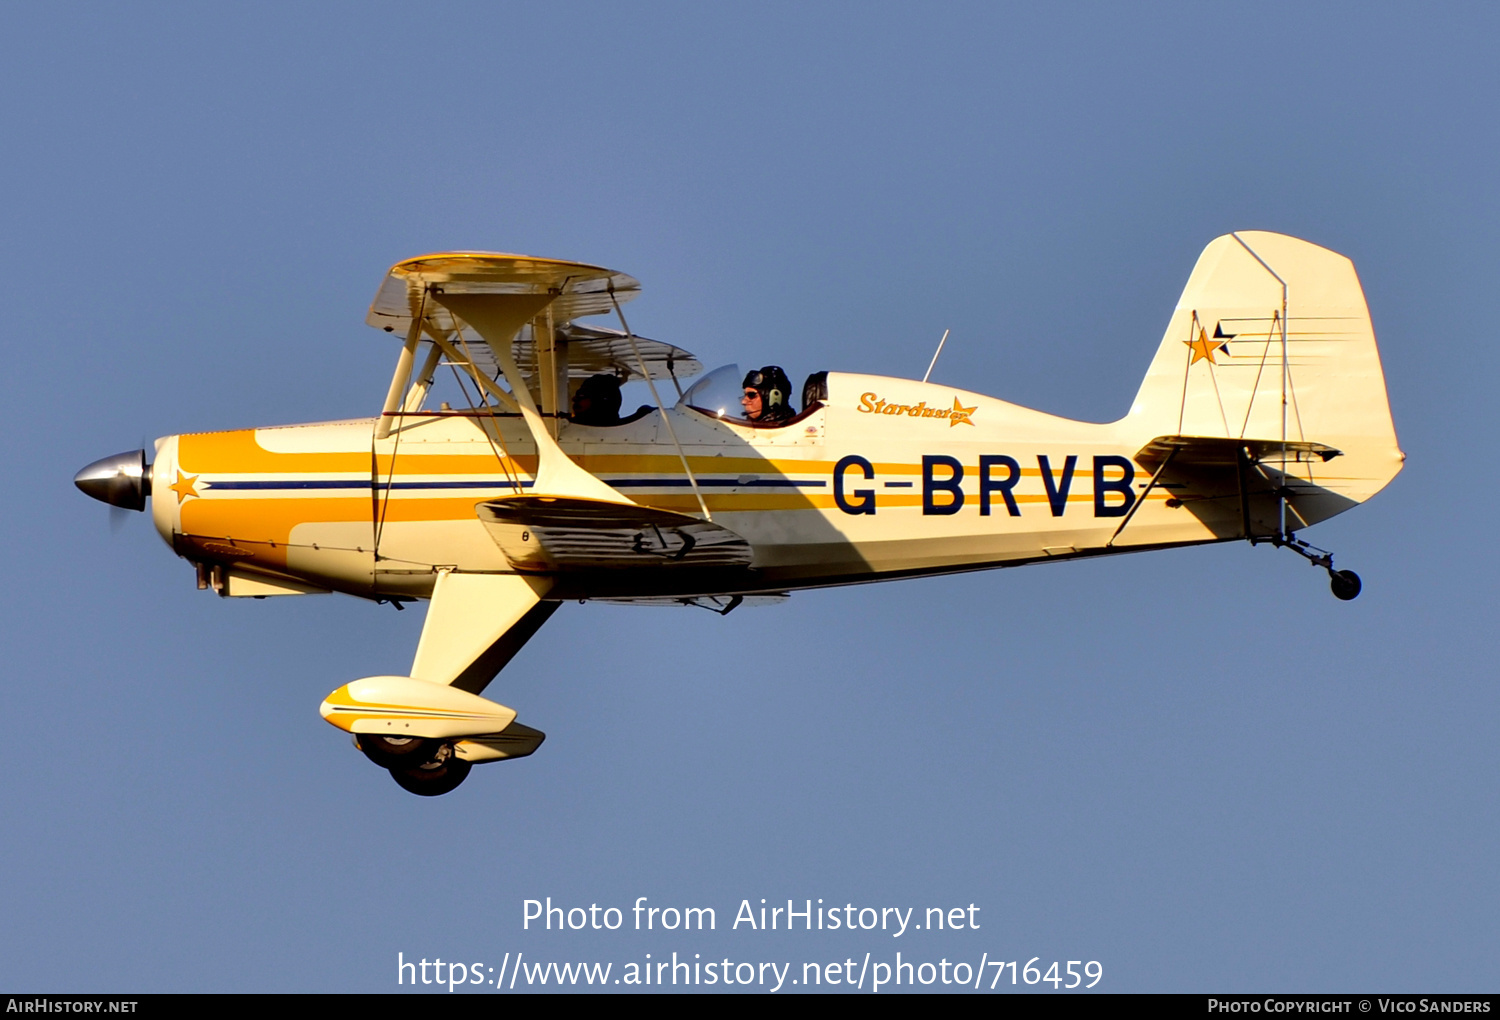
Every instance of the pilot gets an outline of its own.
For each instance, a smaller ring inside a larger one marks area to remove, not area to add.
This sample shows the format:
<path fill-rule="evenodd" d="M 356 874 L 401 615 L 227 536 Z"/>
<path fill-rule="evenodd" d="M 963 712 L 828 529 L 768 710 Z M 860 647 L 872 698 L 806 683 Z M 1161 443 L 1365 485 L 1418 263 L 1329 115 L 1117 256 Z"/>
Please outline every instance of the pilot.
<path fill-rule="evenodd" d="M 796 416 L 789 403 L 791 388 L 790 381 L 781 367 L 772 365 L 747 374 L 743 383 L 744 392 L 742 402 L 745 418 L 757 424 L 770 424 L 784 422 Z"/>
<path fill-rule="evenodd" d="M 618 378 L 609 374 L 597 374 L 588 378 L 580 385 L 573 398 L 571 419 L 574 423 L 593 426 L 611 426 L 620 424 L 621 384 Z"/>

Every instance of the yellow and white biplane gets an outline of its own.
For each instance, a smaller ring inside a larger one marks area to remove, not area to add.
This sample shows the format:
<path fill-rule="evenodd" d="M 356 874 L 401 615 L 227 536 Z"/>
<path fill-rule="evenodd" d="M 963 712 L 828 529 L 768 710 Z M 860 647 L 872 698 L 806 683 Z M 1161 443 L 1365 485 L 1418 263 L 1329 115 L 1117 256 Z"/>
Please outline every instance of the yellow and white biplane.
<path fill-rule="evenodd" d="M 1077 422 L 930 382 L 826 371 L 808 377 L 796 415 L 767 425 L 740 418 L 741 373 L 729 365 L 682 389 L 703 367 L 683 349 L 632 334 L 620 307 L 640 290 L 631 276 L 581 263 L 471 251 L 422 256 L 395 264 L 377 293 L 366 321 L 402 341 L 386 401 L 376 418 L 163 437 L 149 464 L 144 449 L 97 461 L 75 478 L 83 492 L 116 506 L 145 510 L 174 551 L 197 566 L 198 587 L 226 596 L 264 597 L 336 591 L 380 601 L 431 600 L 414 659 L 406 674 L 360 678 L 328 694 L 320 712 L 408 791 L 432 796 L 456 788 L 474 764 L 529 755 L 544 737 L 481 692 L 557 608 L 566 600 L 702 606 L 722 612 L 803 589 L 1232 540 L 1289 547 L 1329 573 L 1335 596 L 1355 598 L 1361 581 L 1296 534 L 1371 497 L 1403 466 L 1368 310 L 1352 262 L 1338 254 L 1283 234 L 1244 232 L 1216 238 L 1200 256 L 1128 415 L 1108 425 Z M 587 377 L 647 381 L 656 405 L 607 424 L 574 420 L 571 399 Z M 465 400 L 430 407 L 435 383 L 445 367 Z M 579 320 L 608 313 L 621 328 L 582 325 Z M 658 397 L 669 380 L 674 406 Z"/>

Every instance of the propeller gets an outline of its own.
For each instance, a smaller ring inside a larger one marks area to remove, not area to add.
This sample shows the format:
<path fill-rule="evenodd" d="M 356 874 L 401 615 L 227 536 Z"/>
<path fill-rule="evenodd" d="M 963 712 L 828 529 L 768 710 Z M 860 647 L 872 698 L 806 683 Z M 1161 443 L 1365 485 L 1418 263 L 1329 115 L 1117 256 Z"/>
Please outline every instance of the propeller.
<path fill-rule="evenodd" d="M 112 535 L 119 535 L 131 515 L 126 509 L 112 504 L 109 508 L 109 517 L 110 531 Z"/>

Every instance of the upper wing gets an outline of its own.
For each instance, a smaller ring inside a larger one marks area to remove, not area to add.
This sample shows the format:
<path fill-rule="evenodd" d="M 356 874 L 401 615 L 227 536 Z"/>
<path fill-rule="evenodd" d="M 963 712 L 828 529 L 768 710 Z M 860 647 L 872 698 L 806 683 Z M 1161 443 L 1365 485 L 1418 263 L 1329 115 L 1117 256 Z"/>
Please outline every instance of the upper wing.
<path fill-rule="evenodd" d="M 499 253 L 473 252 L 450 252 L 418 256 L 395 264 L 378 290 L 366 320 L 379 329 L 407 335 L 414 317 L 421 314 L 439 328 L 452 332 L 455 323 L 442 303 L 423 300 L 424 290 L 430 286 L 435 293 L 458 295 L 532 295 L 542 299 L 552 295 L 550 305 L 554 320 L 560 324 L 582 316 L 601 314 L 611 310 L 615 301 L 623 303 L 640 294 L 640 283 L 631 276 L 601 267 L 575 262 Z M 538 300 L 539 307 L 549 302 Z"/>
<path fill-rule="evenodd" d="M 425 286 L 447 295 L 548 295 L 557 292 L 548 309 L 559 339 L 568 345 L 568 374 L 575 379 L 601 373 L 615 374 L 624 381 L 643 378 L 629 338 L 618 330 L 572 323 L 575 318 L 611 311 L 611 293 L 620 304 L 640 294 L 639 282 L 625 274 L 581 263 L 513 255 L 471 252 L 425 255 L 395 264 L 379 289 L 367 316 L 368 325 L 406 336 L 419 309 L 429 328 L 448 335 L 457 328 L 451 312 L 441 301 L 422 300 Z M 703 369 L 692 354 L 671 344 L 637 336 L 634 343 L 652 379 L 687 378 Z M 513 359 L 528 380 L 537 373 L 537 345 L 531 324 L 521 327 L 512 344 Z M 500 365 L 482 344 L 469 348 L 471 361 L 493 379 L 498 376 Z"/>

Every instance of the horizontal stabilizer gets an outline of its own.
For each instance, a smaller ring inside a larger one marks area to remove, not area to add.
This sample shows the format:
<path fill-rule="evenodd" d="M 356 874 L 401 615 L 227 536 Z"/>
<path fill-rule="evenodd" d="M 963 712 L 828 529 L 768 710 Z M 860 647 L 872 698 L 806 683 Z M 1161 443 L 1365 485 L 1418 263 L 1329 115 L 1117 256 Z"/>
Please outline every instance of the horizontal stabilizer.
<path fill-rule="evenodd" d="M 480 504 L 476 511 L 487 530 L 517 570 L 534 572 L 604 569 L 612 570 L 707 567 L 746 567 L 752 560 L 751 546 L 736 533 L 699 518 L 643 506 L 574 498 L 519 497 Z"/>
<path fill-rule="evenodd" d="M 1354 502 L 1334 489 L 1343 452 L 1325 444 L 1298 440 L 1228 438 L 1208 436 L 1167 435 L 1154 438 L 1135 455 L 1136 461 L 1152 470 L 1156 486 L 1169 493 L 1168 506 L 1183 506 L 1222 539 L 1253 538 L 1300 530 L 1349 508 Z"/>
<path fill-rule="evenodd" d="M 1140 450 L 1135 459 L 1142 464 L 1154 466 L 1171 457 L 1174 464 L 1181 466 L 1208 466 L 1213 465 L 1234 466 L 1243 456 L 1247 462 L 1272 462 L 1277 463 L 1326 462 L 1341 455 L 1341 451 L 1324 444 L 1302 441 L 1285 441 L 1274 439 L 1235 439 L 1222 437 L 1173 435 L 1157 437 Z"/>

